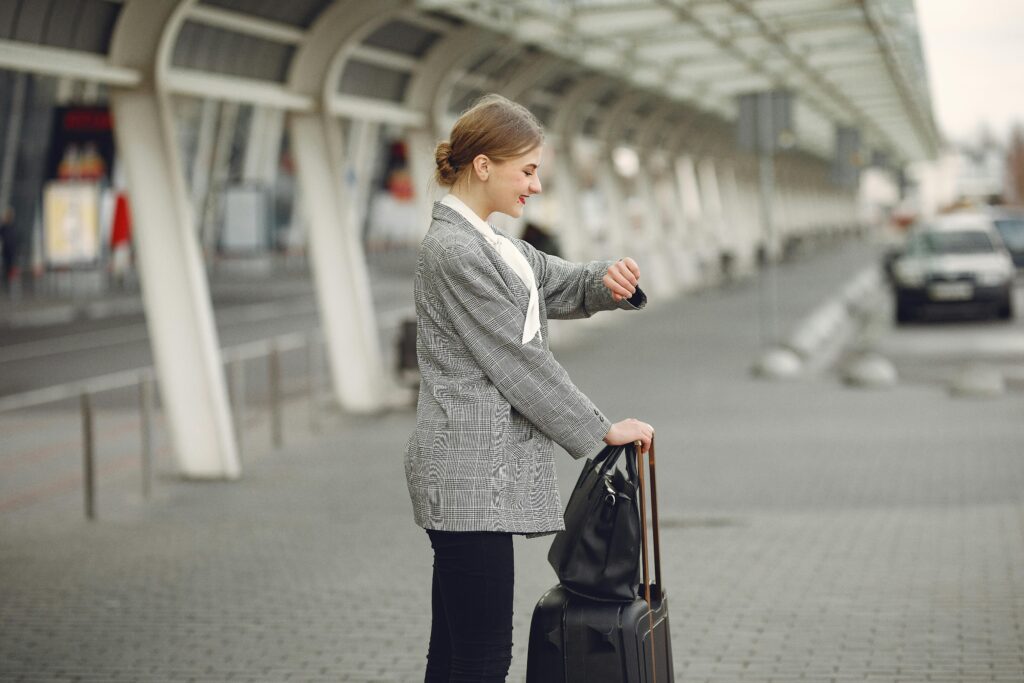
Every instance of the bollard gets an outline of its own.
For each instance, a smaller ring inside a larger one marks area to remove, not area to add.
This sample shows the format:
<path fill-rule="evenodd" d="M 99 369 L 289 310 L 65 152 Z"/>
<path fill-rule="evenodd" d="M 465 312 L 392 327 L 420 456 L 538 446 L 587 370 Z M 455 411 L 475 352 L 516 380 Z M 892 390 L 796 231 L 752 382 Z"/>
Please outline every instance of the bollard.
<path fill-rule="evenodd" d="M 239 460 L 243 458 L 244 448 L 245 406 L 245 359 L 239 358 L 231 362 L 232 389 L 231 394 L 233 419 Z"/>
<path fill-rule="evenodd" d="M 141 433 L 142 442 L 141 461 L 142 492 L 143 498 L 148 499 L 151 493 L 152 467 L 152 406 L 153 382 L 145 371 L 140 373 L 139 386 Z"/>
<path fill-rule="evenodd" d="M 275 448 L 281 448 L 283 444 L 283 435 L 281 393 L 280 353 L 276 342 L 272 342 L 268 357 L 268 384 L 271 419 L 271 431 L 272 443 Z"/>
<path fill-rule="evenodd" d="M 310 429 L 314 434 L 320 432 L 320 424 L 316 393 L 317 389 L 317 385 L 315 376 L 317 347 L 316 342 L 316 336 L 314 332 L 310 332 L 307 337 L 306 356 L 306 366 L 308 398 L 309 404 Z"/>
<path fill-rule="evenodd" d="M 82 417 L 83 437 L 83 452 L 84 462 L 83 483 L 85 510 L 86 518 L 93 521 L 96 517 L 95 512 L 95 458 L 93 421 L 90 395 L 86 392 L 82 392 L 80 400 Z"/>

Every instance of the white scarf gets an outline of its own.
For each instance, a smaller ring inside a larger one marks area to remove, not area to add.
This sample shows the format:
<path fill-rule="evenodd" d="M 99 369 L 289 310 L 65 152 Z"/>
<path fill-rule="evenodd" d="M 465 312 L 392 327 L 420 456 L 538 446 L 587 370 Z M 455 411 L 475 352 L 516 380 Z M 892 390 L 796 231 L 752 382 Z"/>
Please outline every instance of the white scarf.
<path fill-rule="evenodd" d="M 529 300 L 521 343 L 526 344 L 536 336 L 540 339 L 539 296 L 533 270 L 526 258 L 509 239 L 494 232 L 493 228 L 457 197 L 449 193 L 440 200 L 441 203 L 451 208 L 467 219 L 475 229 L 483 235 L 488 243 L 492 245 L 508 266 L 517 274 L 529 291 Z"/>

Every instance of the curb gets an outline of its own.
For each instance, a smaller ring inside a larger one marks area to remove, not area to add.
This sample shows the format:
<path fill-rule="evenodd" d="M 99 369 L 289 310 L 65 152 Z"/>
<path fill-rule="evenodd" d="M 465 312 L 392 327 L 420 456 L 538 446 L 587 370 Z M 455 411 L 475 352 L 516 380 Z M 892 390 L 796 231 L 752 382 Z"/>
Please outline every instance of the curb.
<path fill-rule="evenodd" d="M 838 292 L 821 304 L 797 324 L 783 342 L 765 351 L 756 361 L 752 370 L 755 375 L 770 378 L 795 377 L 820 370 L 834 361 L 859 328 L 861 323 L 872 309 L 872 301 L 883 291 L 884 281 L 877 266 L 871 265 L 865 267 L 843 285 Z M 787 361 L 785 373 L 777 373 L 772 370 L 775 363 L 783 354 L 796 359 L 800 366 L 794 368 L 791 360 Z"/>

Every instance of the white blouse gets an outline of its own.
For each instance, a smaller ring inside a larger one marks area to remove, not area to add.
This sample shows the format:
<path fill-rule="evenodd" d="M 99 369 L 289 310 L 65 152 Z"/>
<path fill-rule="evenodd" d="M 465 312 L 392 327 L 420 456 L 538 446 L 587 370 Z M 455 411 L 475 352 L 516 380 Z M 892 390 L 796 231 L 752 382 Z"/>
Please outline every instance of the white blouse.
<path fill-rule="evenodd" d="M 539 297 L 534 272 L 526 258 L 509 239 L 497 234 L 489 224 L 481 218 L 459 198 L 449 193 L 439 201 L 456 211 L 468 220 L 475 229 L 479 231 L 523 282 L 529 291 L 529 302 L 522 337 L 522 344 L 528 343 L 536 336 L 540 339 Z"/>

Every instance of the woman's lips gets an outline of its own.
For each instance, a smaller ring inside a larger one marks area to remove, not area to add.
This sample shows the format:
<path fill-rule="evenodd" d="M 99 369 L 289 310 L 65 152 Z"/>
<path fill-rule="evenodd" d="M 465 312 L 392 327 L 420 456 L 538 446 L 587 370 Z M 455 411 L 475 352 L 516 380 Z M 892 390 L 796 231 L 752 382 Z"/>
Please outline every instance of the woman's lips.
<path fill-rule="evenodd" d="M 519 196 L 518 201 L 520 204 L 525 205 L 526 198 L 524 197 L 526 196 Z"/>

